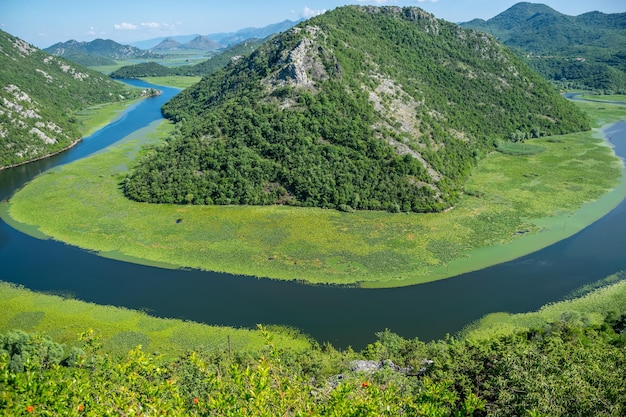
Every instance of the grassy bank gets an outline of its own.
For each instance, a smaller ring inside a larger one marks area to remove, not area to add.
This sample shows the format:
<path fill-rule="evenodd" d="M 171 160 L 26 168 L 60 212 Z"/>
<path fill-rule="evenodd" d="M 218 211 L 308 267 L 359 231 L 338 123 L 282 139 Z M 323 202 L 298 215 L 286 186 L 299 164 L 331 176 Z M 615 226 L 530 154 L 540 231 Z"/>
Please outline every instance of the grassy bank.
<path fill-rule="evenodd" d="M 341 213 L 337 211 L 288 207 L 148 205 L 129 201 L 120 193 L 119 186 L 142 144 L 158 143 L 173 126 L 163 122 L 137 132 L 105 152 L 46 173 L 18 192 L 2 210 L 4 218 L 14 226 L 49 236 L 120 259 L 176 267 L 187 267 L 281 279 L 297 279 L 313 283 L 354 284 L 372 287 L 402 286 L 440 279 L 519 257 L 571 235 L 606 213 L 626 195 L 626 183 L 621 181 L 622 166 L 597 131 L 533 140 L 532 144 L 544 150 L 531 154 L 494 152 L 480 162 L 466 185 L 466 194 L 457 206 L 445 213 L 420 215 L 379 212 Z M 600 124 L 626 118 L 626 109 L 611 105 L 581 103 Z"/>
<path fill-rule="evenodd" d="M 202 77 L 180 76 L 167 76 L 165 77 L 146 77 L 141 79 L 145 81 L 157 85 L 161 85 L 174 87 L 183 89 L 191 86 L 195 84 L 200 81 Z"/>
<path fill-rule="evenodd" d="M 588 100 L 606 102 L 617 102 L 626 103 L 626 95 L 604 95 L 588 94 L 584 94 L 580 97 Z"/>
<path fill-rule="evenodd" d="M 626 312 L 626 272 L 621 272 L 592 285 L 589 289 L 584 287 L 570 299 L 546 305 L 537 311 L 517 314 L 501 313 L 493 313 L 486 316 L 466 328 L 461 334 L 463 338 L 480 340 L 492 338 L 532 329 L 540 329 L 549 323 L 564 322 L 579 326 L 599 325 L 611 316 L 618 317 Z"/>
<path fill-rule="evenodd" d="M 78 334 L 91 328 L 95 331 L 107 352 L 121 355 L 140 344 L 147 353 L 157 352 L 171 357 L 181 355 L 190 350 L 202 351 L 227 350 L 230 337 L 231 349 L 241 351 L 260 349 L 266 342 L 261 332 L 254 330 L 212 326 L 181 320 L 156 318 L 139 311 L 109 306 L 103 306 L 53 295 L 38 293 L 0 281 L 0 305 L 2 312 L 0 316 L 0 333 L 15 329 L 48 334 L 57 342 L 72 346 L 78 342 Z M 297 349 L 303 349 L 309 346 L 309 341 L 301 336 L 283 329 L 273 328 L 276 343 L 281 346 Z"/>
<path fill-rule="evenodd" d="M 105 104 L 94 106 L 77 113 L 76 117 L 80 127 L 80 131 L 83 136 L 84 137 L 88 136 L 110 123 L 118 117 L 120 113 L 131 105 L 141 100 L 141 99 Z"/>

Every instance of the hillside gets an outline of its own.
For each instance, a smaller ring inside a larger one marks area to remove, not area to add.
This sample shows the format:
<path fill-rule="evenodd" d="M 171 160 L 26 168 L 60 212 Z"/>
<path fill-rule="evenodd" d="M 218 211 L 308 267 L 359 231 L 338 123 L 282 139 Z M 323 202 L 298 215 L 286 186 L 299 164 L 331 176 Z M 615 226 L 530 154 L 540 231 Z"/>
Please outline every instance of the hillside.
<path fill-rule="evenodd" d="M 122 67 L 110 74 L 111 78 L 118 78 L 131 79 L 147 77 L 164 76 L 203 76 L 215 71 L 224 67 L 233 60 L 239 59 L 250 54 L 263 43 L 264 40 L 250 39 L 218 53 L 212 57 L 204 61 L 197 64 L 174 67 L 169 67 L 153 62 L 143 63 Z"/>
<path fill-rule="evenodd" d="M 587 117 L 492 37 L 439 19 L 417 8 L 345 6 L 307 21 L 265 43 L 249 57 L 233 63 L 177 96 L 162 108 L 165 116 L 179 123 L 176 135 L 144 158 L 125 181 L 125 195 L 138 201 L 204 204 L 285 204 L 330 208 L 427 212 L 444 210 L 454 204 L 477 158 L 501 140 L 515 140 L 588 129 Z"/>
<path fill-rule="evenodd" d="M 44 51 L 52 55 L 59 56 L 84 66 L 105 65 L 115 64 L 115 61 L 121 61 L 131 59 L 148 59 L 162 57 L 149 51 L 144 51 L 138 48 L 132 46 L 120 44 L 112 40 L 96 39 L 89 42 L 79 42 L 75 40 L 70 40 L 66 42 L 58 43 L 44 49 Z"/>
<path fill-rule="evenodd" d="M 0 168 L 32 160 L 66 148 L 81 137 L 72 114 L 93 104 L 116 101 L 128 96 L 128 91 L 124 86 L 97 72 L 78 66 L 58 57 L 54 57 L 5 32 L 0 32 Z"/>
<path fill-rule="evenodd" d="M 626 91 L 626 13 L 606 14 L 599 12 L 586 13 L 579 16 L 570 16 L 562 14 L 545 5 L 522 2 L 515 5 L 490 20 L 477 19 L 461 24 L 462 27 L 484 31 L 497 37 L 501 42 L 527 56 L 529 65 L 546 77 L 566 87 L 585 88 L 619 92 Z"/>

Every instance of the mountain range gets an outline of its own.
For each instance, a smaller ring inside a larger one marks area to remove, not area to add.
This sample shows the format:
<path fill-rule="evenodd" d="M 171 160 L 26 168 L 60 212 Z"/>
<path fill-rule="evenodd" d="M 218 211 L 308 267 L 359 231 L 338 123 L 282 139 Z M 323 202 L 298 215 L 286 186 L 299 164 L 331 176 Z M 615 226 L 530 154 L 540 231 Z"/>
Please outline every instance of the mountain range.
<path fill-rule="evenodd" d="M 203 36 L 197 34 L 189 35 L 182 35 L 166 37 L 162 37 L 131 43 L 131 45 L 144 50 L 156 49 L 156 47 L 164 41 L 168 40 L 169 42 L 174 41 L 180 44 L 186 44 L 199 37 L 206 38 L 220 45 L 224 48 L 229 47 L 250 39 L 262 39 L 274 34 L 287 30 L 302 20 L 294 21 L 288 20 L 258 28 L 244 28 L 234 32 L 214 33 Z"/>
<path fill-rule="evenodd" d="M 418 8 L 345 6 L 313 18 L 269 39 L 249 56 L 233 62 L 180 93 L 163 107 L 163 114 L 178 124 L 177 133 L 160 148 L 147 154 L 124 182 L 125 195 L 140 201 L 189 204 L 286 204 L 348 210 L 361 209 L 426 212 L 444 210 L 455 203 L 475 162 L 498 142 L 589 129 L 587 117 L 507 48 L 488 35 L 441 20 Z"/>
<path fill-rule="evenodd" d="M 564 88 L 578 88 L 602 90 L 606 92 L 626 92 L 626 13 L 605 14 L 595 11 L 576 16 L 565 15 L 543 4 L 520 2 L 488 21 L 477 19 L 461 24 L 462 27 L 476 29 L 492 34 L 505 45 L 515 50 L 527 59 L 528 63 L 545 77 L 558 83 Z"/>
<path fill-rule="evenodd" d="M 223 46 L 205 36 L 198 35 L 191 40 L 183 44 L 174 39 L 168 38 L 165 39 L 151 49 L 152 50 L 161 52 L 162 51 L 191 50 L 213 51 L 221 48 Z"/>
<path fill-rule="evenodd" d="M 151 51 L 145 51 L 135 47 L 127 45 L 123 45 L 109 39 L 96 39 L 89 42 L 81 42 L 74 40 L 57 43 L 43 50 L 52 55 L 59 56 L 77 63 L 84 66 L 105 65 L 114 65 L 116 61 L 120 60 L 139 59 L 149 59 L 162 58 L 162 56 L 156 54 Z"/>
<path fill-rule="evenodd" d="M 133 95 L 123 85 L 98 72 L 79 66 L 60 57 L 53 56 L 38 49 L 24 41 L 0 30 L 0 104 L 0 168 L 25 162 L 65 149 L 81 137 L 74 114 L 78 111 L 95 104 L 116 101 Z"/>

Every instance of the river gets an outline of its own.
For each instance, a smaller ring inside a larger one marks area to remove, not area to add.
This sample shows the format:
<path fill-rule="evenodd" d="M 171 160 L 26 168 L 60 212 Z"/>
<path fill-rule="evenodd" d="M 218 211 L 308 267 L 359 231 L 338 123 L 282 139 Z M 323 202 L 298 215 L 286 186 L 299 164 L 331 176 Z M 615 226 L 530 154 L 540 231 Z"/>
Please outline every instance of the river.
<path fill-rule="evenodd" d="M 258 323 L 288 325 L 299 329 L 321 342 L 327 341 L 339 348 L 349 346 L 359 349 L 375 340 L 375 333 L 387 328 L 403 337 L 430 340 L 453 334 L 471 322 L 491 312 L 524 312 L 561 299 L 584 284 L 597 281 L 626 268 L 626 199 L 609 214 L 572 237 L 527 256 L 482 270 L 435 282 L 408 287 L 385 289 L 366 289 L 300 285 L 296 283 L 199 271 L 161 269 L 103 258 L 89 252 L 52 240 L 40 240 L 21 233 L 0 221 L 0 280 L 21 284 L 32 290 L 69 295 L 85 301 L 143 310 L 155 316 L 178 318 L 211 324 L 254 328 Z M 6 199 L 32 177 L 54 166 L 76 160 L 101 149 L 159 118 L 161 105 L 176 93 L 175 89 L 159 87 L 164 95 L 147 99 L 127 111 L 124 116 L 60 155 L 0 172 L 0 200 Z M 626 122 L 620 122 L 606 132 L 618 155 L 626 156 Z M 151 87 L 140 81 L 132 81 L 135 86 Z"/>

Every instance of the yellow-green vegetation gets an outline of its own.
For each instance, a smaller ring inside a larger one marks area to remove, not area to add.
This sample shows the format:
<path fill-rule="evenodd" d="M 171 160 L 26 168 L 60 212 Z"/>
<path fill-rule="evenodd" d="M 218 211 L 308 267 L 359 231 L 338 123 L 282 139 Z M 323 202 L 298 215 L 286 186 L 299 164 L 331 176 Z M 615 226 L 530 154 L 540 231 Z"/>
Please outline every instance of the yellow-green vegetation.
<path fill-rule="evenodd" d="M 136 203 L 125 199 L 119 185 L 143 144 L 157 143 L 173 126 L 164 122 L 158 129 L 154 125 L 127 138 L 106 152 L 45 173 L 16 194 L 2 211 L 5 221 L 28 232 L 37 229 L 40 233 L 77 246 L 100 252 L 105 256 L 172 267 L 188 267 L 281 279 L 296 279 L 314 283 L 357 284 L 373 287 L 409 285 L 443 278 L 515 258 L 545 246 L 574 233 L 609 211 L 626 195 L 624 182 L 610 193 L 603 195 L 619 183 L 622 166 L 596 131 L 529 141 L 546 150 L 532 155 L 516 156 L 493 152 L 479 163 L 465 187 L 465 194 L 458 205 L 446 213 L 426 214 L 396 214 L 374 211 L 347 213 L 330 210 L 276 206 L 197 206 Z M 603 104 L 593 108 L 592 116 L 606 122 L 626 117 L 626 109 Z M 583 103 L 586 110 L 595 104 Z"/>
<path fill-rule="evenodd" d="M 94 106 L 77 113 L 76 116 L 80 131 L 83 136 L 88 136 L 108 124 L 113 120 L 125 109 L 130 105 L 140 100 L 141 99 L 135 99 L 122 102 L 111 103 Z"/>
<path fill-rule="evenodd" d="M 81 331 L 77 342 L 70 346 L 59 344 L 57 338 L 48 334 L 9 330 L 0 321 L 0 414 L 7 416 L 38 415 L 99 416 L 131 415 L 154 416 L 373 416 L 568 416 L 623 416 L 626 411 L 626 374 L 622 371 L 626 360 L 626 282 L 622 281 L 593 292 L 583 298 L 546 307 L 530 319 L 522 318 L 523 325 L 503 328 L 508 331 L 487 332 L 425 343 L 417 339 L 407 340 L 388 331 L 377 333 L 377 340 L 360 352 L 349 350 L 339 352 L 330 345 L 286 346 L 274 334 L 261 327 L 257 333 L 264 338 L 264 345 L 255 349 L 203 349 L 186 351 L 175 357 L 151 354 L 140 347 L 130 348 L 122 354 L 112 353 L 98 329 Z M 0 303 L 21 297 L 24 291 L 10 286 L 6 292 L 0 284 Z M 120 323 L 119 333 L 125 333 L 126 310 L 113 309 L 119 315 L 111 320 L 111 328 Z M 66 327 L 75 317 L 58 317 L 57 327 Z M 50 302 L 50 296 L 38 296 L 37 303 Z M 609 278 L 606 283 L 620 280 L 624 274 Z M 83 307 L 77 317 L 83 316 L 88 305 L 76 304 Z M 476 331 L 486 327 L 482 322 Z"/>
<path fill-rule="evenodd" d="M 594 101 L 613 102 L 617 102 L 626 103 L 626 95 L 611 95 L 589 94 L 584 94 L 580 97 L 589 100 Z"/>
<path fill-rule="evenodd" d="M 547 323 L 566 321 L 577 325 L 594 326 L 599 326 L 607 320 L 626 312 L 626 275 L 623 271 L 594 284 L 588 289 L 584 287 L 578 292 L 586 292 L 584 295 L 544 306 L 539 311 L 516 314 L 511 314 L 502 312 L 489 314 L 469 326 L 461 333 L 465 339 L 482 340 L 540 328 Z"/>
<path fill-rule="evenodd" d="M 35 292 L 0 281 L 0 304 L 2 312 L 0 319 L 0 332 L 16 329 L 49 334 L 55 341 L 75 346 L 78 334 L 90 328 L 96 329 L 104 350 L 112 354 L 121 355 L 138 345 L 142 345 L 145 352 L 150 353 L 158 352 L 169 357 L 174 357 L 191 350 L 210 352 L 216 350 L 222 351 L 228 348 L 229 340 L 231 348 L 240 351 L 258 350 L 265 345 L 265 339 L 259 331 L 207 325 L 174 319 L 156 318 L 139 311 L 110 306 L 102 306 L 77 300 Z M 309 347 L 309 340 L 287 329 L 274 328 L 276 344 L 297 350 Z"/>
<path fill-rule="evenodd" d="M 143 77 L 142 80 L 154 84 L 158 85 L 162 85 L 180 88 L 184 89 L 193 85 L 200 81 L 202 77 L 198 76 L 165 76 L 161 77 Z"/>
<path fill-rule="evenodd" d="M 599 128 L 607 124 L 610 124 L 620 120 L 626 119 L 626 106 L 613 105 L 605 102 L 592 102 L 576 101 L 576 104 L 586 112 L 590 117 L 592 127 Z M 620 96 L 625 103 L 626 103 L 626 96 Z M 618 99 L 613 101 L 619 101 Z"/>

